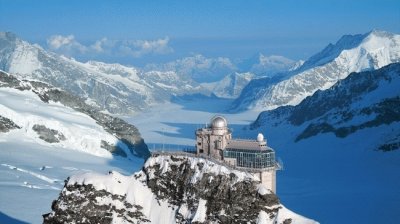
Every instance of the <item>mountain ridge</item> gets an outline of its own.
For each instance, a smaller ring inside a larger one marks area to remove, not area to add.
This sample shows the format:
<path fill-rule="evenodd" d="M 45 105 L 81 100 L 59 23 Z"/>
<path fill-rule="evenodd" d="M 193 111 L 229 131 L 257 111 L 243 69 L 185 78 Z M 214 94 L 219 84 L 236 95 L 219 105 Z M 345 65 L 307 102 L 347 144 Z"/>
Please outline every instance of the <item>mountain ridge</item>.
<path fill-rule="evenodd" d="M 244 110 L 248 109 L 263 110 L 270 110 L 281 106 L 290 105 L 297 105 L 306 97 L 313 94 L 317 90 L 323 90 L 329 88 L 339 80 L 344 78 L 352 72 L 358 72 L 366 70 L 372 70 L 380 68 L 388 64 L 400 61 L 400 35 L 375 30 L 366 34 L 353 36 L 347 35 L 343 36 L 335 45 L 330 44 L 325 49 L 313 56 L 300 67 L 284 77 L 282 79 L 258 89 L 251 89 L 255 82 L 265 82 L 266 78 L 251 81 L 243 90 L 241 95 L 235 101 L 231 107 L 235 110 Z"/>

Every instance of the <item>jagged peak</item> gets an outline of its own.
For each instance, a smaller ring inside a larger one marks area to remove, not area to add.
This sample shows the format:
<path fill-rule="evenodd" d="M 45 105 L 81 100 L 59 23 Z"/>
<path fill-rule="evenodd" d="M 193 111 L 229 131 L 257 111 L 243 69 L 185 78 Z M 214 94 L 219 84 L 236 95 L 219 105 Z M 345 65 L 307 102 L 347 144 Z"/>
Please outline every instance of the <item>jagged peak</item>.
<path fill-rule="evenodd" d="M 343 35 L 335 44 L 329 43 L 323 50 L 312 56 L 298 69 L 302 71 L 312 67 L 320 66 L 329 62 L 333 60 L 340 55 L 342 51 L 352 49 L 357 47 L 368 42 L 375 37 L 386 38 L 392 38 L 395 34 L 385 31 L 375 29 L 371 31 L 364 34 L 358 34 L 350 35 L 352 34 Z"/>
<path fill-rule="evenodd" d="M 391 37 L 395 35 L 396 34 L 387 31 L 376 29 L 371 30 L 369 33 L 367 33 L 369 37 L 371 35 L 383 37 Z"/>

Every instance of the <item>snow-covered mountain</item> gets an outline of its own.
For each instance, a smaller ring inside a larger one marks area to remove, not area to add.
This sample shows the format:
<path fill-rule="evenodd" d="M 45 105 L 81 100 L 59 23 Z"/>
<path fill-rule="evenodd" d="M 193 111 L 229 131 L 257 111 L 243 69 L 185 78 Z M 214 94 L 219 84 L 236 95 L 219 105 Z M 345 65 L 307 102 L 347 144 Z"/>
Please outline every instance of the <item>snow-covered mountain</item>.
<path fill-rule="evenodd" d="M 87 222 L 94 223 L 212 223 L 298 223 L 318 223 L 294 213 L 282 205 L 276 195 L 259 184 L 261 180 L 251 174 L 233 170 L 204 159 L 192 156 L 188 157 L 184 155 L 156 155 L 148 159 L 141 171 L 129 176 L 125 176 L 115 172 L 111 172 L 107 175 L 103 175 L 92 173 L 72 176 L 66 183 L 59 197 L 52 205 L 52 212 L 44 216 L 44 223 L 58 223 L 62 222 L 75 223 Z"/>
<path fill-rule="evenodd" d="M 295 106 L 287 106 L 278 108 L 274 110 L 262 112 L 257 119 L 252 125 L 253 129 L 268 125 L 272 125 L 276 126 L 285 123 L 304 128 L 301 132 L 297 134 L 295 141 L 299 141 L 308 138 L 325 133 L 331 133 L 340 138 L 344 138 L 361 130 L 381 126 L 385 126 L 384 133 L 379 133 L 383 137 L 373 146 L 377 150 L 389 151 L 391 150 L 400 149 L 400 129 L 397 127 L 400 122 L 400 63 L 393 63 L 377 70 L 356 73 L 352 73 L 344 79 L 339 81 L 329 89 L 315 92 L 312 96 L 308 97 L 299 104 Z"/>
<path fill-rule="evenodd" d="M 213 58 L 208 58 L 199 54 L 187 57 L 163 64 L 149 64 L 144 67 L 145 71 L 155 71 L 170 72 L 174 72 L 182 76 L 200 83 L 207 82 L 213 82 L 218 81 L 222 79 L 227 75 L 232 73 L 237 70 L 236 65 L 228 58 L 221 57 Z"/>
<path fill-rule="evenodd" d="M 47 84 L 35 81 L 22 81 L 9 74 L 0 71 L 0 89 L 2 101 L 0 103 L 0 130 L 6 133 L 14 129 L 13 134 L 19 135 L 21 139 L 30 139 L 42 144 L 53 144 L 63 147 L 81 151 L 98 156 L 111 157 L 113 153 L 125 157 L 139 156 L 145 158 L 149 156 L 149 152 L 137 128 L 118 118 L 115 118 L 103 113 L 88 105 L 81 99 L 57 88 L 55 88 Z"/>
<path fill-rule="evenodd" d="M 292 60 L 285 57 L 276 55 L 266 56 L 262 54 L 259 54 L 257 60 L 250 66 L 249 71 L 257 75 L 258 76 L 265 76 L 270 77 L 276 75 L 277 73 L 286 72 L 292 69 L 302 63 L 302 61 L 296 62 Z"/>
<path fill-rule="evenodd" d="M 357 72 L 376 69 L 380 68 L 386 65 L 400 61 L 400 35 L 390 33 L 382 31 L 373 31 L 363 35 L 348 35 L 344 36 L 334 45 L 330 44 L 325 49 L 313 56 L 297 69 L 285 76 L 272 82 L 269 78 L 254 80 L 245 87 L 240 96 L 233 104 L 233 108 L 237 110 L 249 109 L 264 110 L 269 110 L 286 105 L 297 105 L 305 98 L 311 95 L 318 90 L 328 89 L 338 81 L 345 78 L 352 72 Z"/>
<path fill-rule="evenodd" d="M 221 80 L 216 82 L 210 83 L 202 83 L 201 86 L 206 89 L 207 89 L 215 95 L 222 98 L 237 98 L 240 94 L 243 89 L 255 76 L 254 74 L 250 73 L 236 73 L 236 72 L 226 76 Z"/>
<path fill-rule="evenodd" d="M 24 79 L 37 80 L 42 81 L 63 89 L 87 99 L 92 103 L 102 109 L 112 113 L 129 114 L 143 109 L 151 105 L 168 101 L 171 96 L 182 93 L 190 93 L 196 90 L 191 80 L 179 75 L 173 71 L 161 72 L 157 71 L 143 72 L 135 68 L 124 66 L 117 64 L 109 64 L 91 61 L 86 63 L 82 63 L 69 58 L 46 51 L 38 45 L 33 45 L 18 38 L 13 33 L 3 33 L 0 33 L 0 69 Z"/>

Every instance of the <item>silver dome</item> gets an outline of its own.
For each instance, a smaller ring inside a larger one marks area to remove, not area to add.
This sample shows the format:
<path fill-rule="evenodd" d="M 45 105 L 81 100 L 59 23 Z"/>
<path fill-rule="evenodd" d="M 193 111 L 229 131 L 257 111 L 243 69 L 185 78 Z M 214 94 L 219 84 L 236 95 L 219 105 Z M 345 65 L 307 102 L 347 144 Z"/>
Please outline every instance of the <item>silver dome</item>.
<path fill-rule="evenodd" d="M 212 118 L 211 123 L 213 129 L 215 128 L 219 129 L 222 128 L 226 128 L 227 126 L 227 122 L 225 118 L 221 116 L 216 116 Z"/>

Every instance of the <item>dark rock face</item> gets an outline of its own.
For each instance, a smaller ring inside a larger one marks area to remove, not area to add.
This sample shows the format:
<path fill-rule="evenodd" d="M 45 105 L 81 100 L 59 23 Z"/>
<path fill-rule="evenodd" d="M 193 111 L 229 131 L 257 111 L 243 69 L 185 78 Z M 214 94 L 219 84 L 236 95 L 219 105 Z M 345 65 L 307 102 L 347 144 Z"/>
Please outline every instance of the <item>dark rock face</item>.
<path fill-rule="evenodd" d="M 65 185 L 64 190 L 61 192 L 57 201 L 53 201 L 52 207 L 53 213 L 43 215 L 44 220 L 43 223 L 48 224 L 78 223 L 99 224 L 97 223 L 105 224 L 112 223 L 113 219 L 113 215 L 120 217 L 123 221 L 131 223 L 147 223 L 149 222 L 142 213 L 142 207 L 138 205 L 133 205 L 127 202 L 124 196 L 114 195 L 104 190 L 97 190 L 91 185 L 76 185 Z M 117 208 L 115 205 L 119 203 L 123 204 L 123 208 Z M 104 202 L 103 204 L 100 200 L 113 203 L 113 205 Z"/>
<path fill-rule="evenodd" d="M 113 145 L 103 140 L 101 140 L 101 148 L 103 148 L 114 154 L 119 155 L 125 157 L 127 157 L 126 153 L 121 148 L 121 147 L 117 145 Z"/>
<path fill-rule="evenodd" d="M 121 119 L 110 116 L 99 111 L 99 109 L 89 105 L 81 98 L 42 82 L 35 81 L 19 80 L 13 76 L 0 71 L 0 87 L 6 87 L 18 89 L 22 91 L 29 90 L 37 94 L 42 101 L 48 103 L 49 101 L 58 102 L 77 111 L 81 112 L 91 117 L 109 133 L 114 135 L 120 140 L 118 144 L 124 144 L 132 154 L 143 158 L 147 158 L 151 155 L 137 128 Z M 118 155 L 125 155 L 122 153 L 118 153 L 121 150 L 115 150 Z M 122 147 L 116 144 L 115 148 L 120 148 Z"/>
<path fill-rule="evenodd" d="M 14 122 L 7 118 L 2 116 L 0 116 L 0 132 L 6 133 L 7 132 L 13 129 L 20 129 L 22 128 L 14 123 Z"/>
<path fill-rule="evenodd" d="M 144 172 L 147 177 L 147 184 L 158 199 L 166 199 L 169 203 L 178 207 L 185 205 L 194 210 L 197 208 L 200 198 L 206 200 L 207 216 L 205 223 L 241 223 L 254 222 L 262 209 L 263 210 L 273 216 L 278 209 L 274 210 L 270 210 L 265 207 L 279 204 L 279 198 L 274 194 L 260 195 L 257 190 L 258 181 L 241 181 L 237 182 L 237 176 L 232 173 L 229 175 L 217 175 L 210 173 L 204 173 L 200 181 L 192 184 L 191 180 L 195 172 L 191 167 L 190 161 L 186 158 L 170 156 L 170 159 L 177 161 L 179 165 L 170 165 L 172 171 L 162 173 L 159 165 L 144 168 Z M 176 217 L 178 223 L 191 223 L 192 220 L 184 219 L 182 214 L 178 210 Z M 197 169 L 202 170 L 202 165 L 200 162 Z"/>
<path fill-rule="evenodd" d="M 47 126 L 35 124 L 32 128 L 39 136 L 39 138 L 49 143 L 58 143 L 58 142 L 66 140 L 65 136 L 60 132 L 56 130 L 45 127 Z"/>

